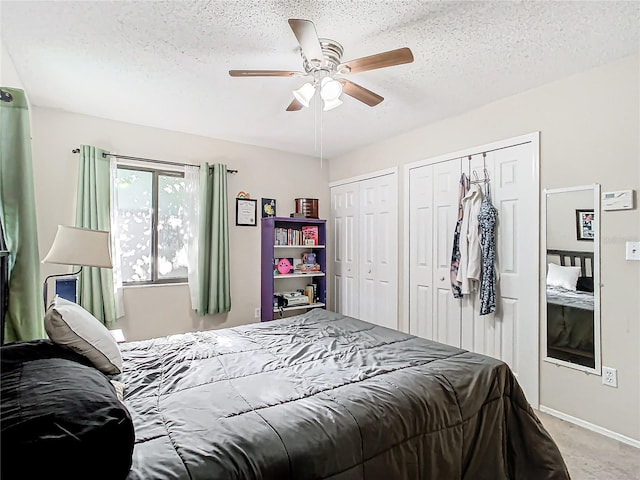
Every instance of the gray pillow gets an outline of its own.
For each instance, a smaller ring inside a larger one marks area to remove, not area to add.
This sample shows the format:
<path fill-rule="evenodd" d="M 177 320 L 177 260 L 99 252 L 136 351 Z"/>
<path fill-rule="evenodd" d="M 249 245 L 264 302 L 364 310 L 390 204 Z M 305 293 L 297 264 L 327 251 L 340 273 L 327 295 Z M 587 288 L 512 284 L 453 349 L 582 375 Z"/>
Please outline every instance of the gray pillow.
<path fill-rule="evenodd" d="M 54 343 L 68 348 L 84 356 L 98 369 L 107 374 L 113 375 L 122 373 L 123 369 L 122 358 L 117 344 L 112 336 L 105 326 L 90 313 L 79 305 L 56 296 L 46 313 L 44 321 L 46 331 L 49 337 Z"/>

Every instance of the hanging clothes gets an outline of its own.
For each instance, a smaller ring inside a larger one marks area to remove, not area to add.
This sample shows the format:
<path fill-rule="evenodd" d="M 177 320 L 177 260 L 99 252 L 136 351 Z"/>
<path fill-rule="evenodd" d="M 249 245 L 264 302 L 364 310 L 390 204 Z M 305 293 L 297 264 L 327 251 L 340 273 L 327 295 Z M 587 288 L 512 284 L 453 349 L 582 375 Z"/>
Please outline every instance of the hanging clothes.
<path fill-rule="evenodd" d="M 481 188 L 476 184 L 472 184 L 463 199 L 463 219 L 461 227 L 460 240 L 460 259 L 458 271 L 456 279 L 459 283 L 462 294 L 469 294 L 477 289 L 478 281 L 477 275 L 473 277 L 469 277 L 469 273 L 475 274 L 480 271 L 481 257 L 478 226 L 478 216 L 483 199 L 483 194 Z"/>
<path fill-rule="evenodd" d="M 490 187 L 487 182 L 487 195 L 482 202 L 478 216 L 482 257 L 482 267 L 480 287 L 480 315 L 485 315 L 495 312 L 496 308 L 496 257 L 495 230 L 498 217 L 498 212 L 491 202 L 490 193 Z"/>
<path fill-rule="evenodd" d="M 469 189 L 469 181 L 465 173 L 462 173 L 459 183 L 458 204 L 458 214 L 456 226 L 454 232 L 454 237 L 451 261 L 450 273 L 451 287 L 454 298 L 462 298 L 463 294 L 461 290 L 460 285 L 457 280 L 457 276 L 459 268 L 460 258 L 460 246 L 459 248 L 460 235 L 463 219 L 463 198 L 467 193 Z"/>

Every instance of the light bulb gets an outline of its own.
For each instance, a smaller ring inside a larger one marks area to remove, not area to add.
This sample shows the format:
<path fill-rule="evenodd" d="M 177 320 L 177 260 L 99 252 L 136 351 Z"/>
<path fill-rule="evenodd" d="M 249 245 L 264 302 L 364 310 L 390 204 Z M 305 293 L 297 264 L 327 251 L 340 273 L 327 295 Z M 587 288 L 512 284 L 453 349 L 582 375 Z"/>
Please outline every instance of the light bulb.
<path fill-rule="evenodd" d="M 309 104 L 315 92 L 315 86 L 311 83 L 308 82 L 304 84 L 298 89 L 293 91 L 293 96 L 305 107 L 309 107 Z"/>
<path fill-rule="evenodd" d="M 330 77 L 324 77 L 321 82 L 321 96 L 323 100 L 328 101 L 337 100 L 342 93 L 342 84 L 336 80 Z"/>

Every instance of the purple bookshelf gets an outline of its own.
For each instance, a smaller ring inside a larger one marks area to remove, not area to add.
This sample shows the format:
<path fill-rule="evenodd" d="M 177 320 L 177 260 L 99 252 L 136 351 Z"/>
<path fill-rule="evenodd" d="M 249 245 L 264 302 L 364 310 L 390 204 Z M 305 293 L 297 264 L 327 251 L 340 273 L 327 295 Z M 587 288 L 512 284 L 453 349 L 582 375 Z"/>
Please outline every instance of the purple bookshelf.
<path fill-rule="evenodd" d="M 289 307 L 284 307 L 283 312 L 302 313 L 306 310 L 313 308 L 324 308 L 326 303 L 326 220 L 322 219 L 282 217 L 268 217 L 262 219 L 261 228 L 261 321 L 269 321 L 281 317 L 278 308 L 274 313 L 274 292 L 301 290 L 308 284 L 315 284 L 317 300 L 309 305 Z M 316 261 L 320 266 L 320 271 L 307 273 L 279 274 L 274 274 L 274 258 L 299 258 L 302 254 L 308 252 L 316 253 Z M 305 245 L 302 233 L 303 227 L 317 227 L 317 245 Z"/>

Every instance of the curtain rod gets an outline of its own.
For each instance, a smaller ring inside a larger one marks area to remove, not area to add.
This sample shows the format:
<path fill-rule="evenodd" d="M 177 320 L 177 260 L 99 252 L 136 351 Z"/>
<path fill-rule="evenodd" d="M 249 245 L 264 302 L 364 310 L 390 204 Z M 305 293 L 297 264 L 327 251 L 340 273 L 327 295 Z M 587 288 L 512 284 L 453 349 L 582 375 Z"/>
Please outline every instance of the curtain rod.
<path fill-rule="evenodd" d="M 160 164 L 170 165 L 177 166 L 191 166 L 195 167 L 200 168 L 200 165 L 196 165 L 185 163 L 167 161 L 138 157 L 128 156 L 110 153 L 103 153 L 103 157 L 113 156 L 124 159 L 142 161 L 150 162 Z M 233 174 L 238 173 L 238 169 L 227 169 L 227 173 Z M 77 148 L 72 150 L 72 153 L 79 153 L 81 149 Z"/>

